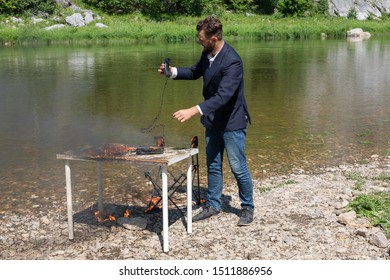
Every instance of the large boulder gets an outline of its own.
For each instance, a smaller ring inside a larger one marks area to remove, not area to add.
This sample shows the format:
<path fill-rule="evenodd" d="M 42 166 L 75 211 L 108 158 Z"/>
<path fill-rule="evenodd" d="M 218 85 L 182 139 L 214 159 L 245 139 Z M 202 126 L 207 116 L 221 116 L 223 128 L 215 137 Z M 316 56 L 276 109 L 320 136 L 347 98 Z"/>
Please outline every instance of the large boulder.
<path fill-rule="evenodd" d="M 66 17 L 65 20 L 68 24 L 72 26 L 77 27 L 85 26 L 85 24 L 83 16 L 79 13 L 74 13 L 73 15 L 69 16 Z"/>
<path fill-rule="evenodd" d="M 333 0 L 329 0 L 329 11 L 330 15 L 337 16 L 347 17 L 351 10 L 355 9 L 356 13 L 357 19 L 362 20 L 366 19 L 370 16 L 373 16 L 379 18 L 382 16 L 382 13 L 390 13 L 390 0 Z"/>
<path fill-rule="evenodd" d="M 347 34 L 347 40 L 351 42 L 357 42 L 369 39 L 371 36 L 372 35 L 368 32 L 364 32 L 361 28 L 353 28 L 355 29 L 348 30 L 346 36 Z"/>
<path fill-rule="evenodd" d="M 355 28 L 348 31 L 347 32 L 347 37 L 350 38 L 358 38 L 367 39 L 371 37 L 371 34 L 369 32 L 365 32 L 360 28 Z"/>
<path fill-rule="evenodd" d="M 71 7 L 69 6 L 73 5 L 71 1 L 69 0 L 54 0 L 54 2 L 60 5 L 65 8 L 67 7 Z"/>

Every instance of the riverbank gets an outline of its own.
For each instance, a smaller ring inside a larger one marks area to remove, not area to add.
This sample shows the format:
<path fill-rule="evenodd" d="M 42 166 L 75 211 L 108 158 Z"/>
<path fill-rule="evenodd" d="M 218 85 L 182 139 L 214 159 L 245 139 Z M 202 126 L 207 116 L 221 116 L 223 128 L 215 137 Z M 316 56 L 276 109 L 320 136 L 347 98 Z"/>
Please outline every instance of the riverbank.
<path fill-rule="evenodd" d="M 199 18 L 187 17 L 179 17 L 172 20 L 160 21 L 153 21 L 139 14 L 119 16 L 93 14 L 93 20 L 82 26 L 71 26 L 65 23 L 65 16 L 44 19 L 30 18 L 4 18 L 0 20 L 0 42 L 4 45 L 11 45 L 35 42 L 48 44 L 52 43 L 113 42 L 117 41 L 146 42 L 154 41 L 163 42 L 179 42 L 193 40 L 195 32 L 194 28 Z M 252 15 L 225 14 L 220 17 L 224 25 L 224 38 L 235 39 L 277 40 L 319 38 L 345 38 L 348 30 L 355 28 L 361 28 L 375 36 L 390 35 L 390 25 L 387 18 L 379 20 L 357 20 L 338 17 L 279 18 L 274 16 Z"/>
<path fill-rule="evenodd" d="M 316 174 L 298 169 L 287 175 L 269 178 L 255 182 L 255 202 L 256 210 L 254 223 L 247 227 L 236 227 L 239 204 L 235 184 L 229 184 L 224 187 L 224 205 L 222 213 L 205 221 L 193 223 L 193 234 L 187 234 L 179 211 L 175 209 L 170 210 L 169 242 L 171 247 L 169 253 L 162 253 L 161 212 L 157 211 L 151 214 L 143 214 L 144 209 L 127 206 L 114 206 L 118 208 L 129 207 L 131 215 L 147 222 L 145 227 L 137 226 L 125 228 L 116 223 L 101 223 L 91 222 L 93 212 L 87 209 L 74 215 L 79 219 L 75 224 L 75 239 L 69 242 L 66 218 L 66 203 L 49 212 L 42 209 L 35 214 L 16 215 L 4 214 L 0 215 L 0 258 L 4 260 L 46 260 L 59 259 L 63 260 L 84 259 L 135 259 L 139 260 L 154 259 L 158 260 L 175 259 L 231 259 L 308 260 L 390 260 L 388 239 L 384 240 L 387 244 L 375 242 L 374 237 L 383 237 L 383 228 L 373 227 L 367 219 L 354 217 L 345 219 L 345 213 L 351 212 L 347 205 L 358 195 L 379 192 L 389 192 L 390 186 L 388 179 L 380 180 L 390 174 L 390 159 L 373 156 L 365 163 L 324 168 Z M 365 178 L 364 183 L 358 187 L 351 174 L 357 174 Z"/>

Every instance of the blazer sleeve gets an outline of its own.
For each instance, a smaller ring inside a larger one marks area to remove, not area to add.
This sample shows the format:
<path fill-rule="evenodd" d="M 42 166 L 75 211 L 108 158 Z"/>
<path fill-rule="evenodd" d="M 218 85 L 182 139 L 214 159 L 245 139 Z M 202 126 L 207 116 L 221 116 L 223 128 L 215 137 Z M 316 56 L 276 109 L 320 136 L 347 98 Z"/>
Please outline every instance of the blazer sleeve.
<path fill-rule="evenodd" d="M 203 76 L 206 67 L 208 67 L 208 61 L 207 56 L 203 51 L 202 54 L 198 61 L 192 66 L 188 68 L 188 67 L 185 68 L 177 67 L 177 75 L 174 80 L 194 80 L 198 79 Z"/>

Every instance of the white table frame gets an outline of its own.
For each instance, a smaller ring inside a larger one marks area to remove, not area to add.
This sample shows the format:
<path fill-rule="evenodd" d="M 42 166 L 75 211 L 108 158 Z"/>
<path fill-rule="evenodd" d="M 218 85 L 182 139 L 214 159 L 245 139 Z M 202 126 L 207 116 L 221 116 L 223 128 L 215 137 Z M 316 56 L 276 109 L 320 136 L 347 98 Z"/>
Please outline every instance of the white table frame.
<path fill-rule="evenodd" d="M 187 233 L 192 234 L 192 157 L 198 153 L 198 149 L 194 148 L 189 149 L 173 150 L 169 150 L 160 155 L 145 155 L 139 156 L 135 155 L 124 159 L 107 160 L 95 159 L 90 159 L 67 154 L 58 154 L 56 159 L 65 159 L 65 165 L 66 192 L 67 204 L 68 228 L 69 235 L 69 239 L 74 239 L 74 224 L 73 217 L 72 194 L 71 169 L 70 164 L 70 160 L 97 161 L 97 174 L 98 196 L 98 208 L 100 213 L 103 213 L 103 190 L 101 170 L 101 163 L 106 162 L 108 163 L 113 162 L 135 164 L 140 164 L 153 165 L 161 167 L 162 191 L 163 228 L 163 252 L 169 252 L 169 239 L 168 228 L 169 224 L 168 209 L 168 167 L 183 160 L 187 160 Z"/>

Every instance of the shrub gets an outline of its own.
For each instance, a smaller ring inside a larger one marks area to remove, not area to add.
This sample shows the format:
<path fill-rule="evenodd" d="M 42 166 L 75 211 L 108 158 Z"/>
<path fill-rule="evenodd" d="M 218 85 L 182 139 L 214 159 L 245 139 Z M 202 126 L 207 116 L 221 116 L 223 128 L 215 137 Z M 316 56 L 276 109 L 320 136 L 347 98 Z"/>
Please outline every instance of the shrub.
<path fill-rule="evenodd" d="M 257 12 L 261 14 L 268 14 L 270 15 L 274 13 L 278 2 L 280 1 L 278 0 L 256 0 L 255 3 L 257 8 Z"/>
<path fill-rule="evenodd" d="M 255 0 L 230 0 L 230 6 L 232 10 L 238 13 L 251 12 L 255 11 L 257 7 L 256 8 Z"/>
<path fill-rule="evenodd" d="M 0 0 L 0 14 L 11 15 L 20 15 L 24 14 L 31 15 L 35 15 L 41 12 L 51 14 L 56 10 L 56 4 L 51 0 Z"/>
<path fill-rule="evenodd" d="M 307 12 L 313 9 L 314 5 L 314 0 L 280 0 L 277 5 L 277 9 L 279 13 L 283 16 L 296 16 L 300 17 L 304 16 Z"/>
<path fill-rule="evenodd" d="M 95 7 L 101 10 L 110 14 L 128 14 L 134 12 L 141 12 L 151 17 L 156 19 L 160 19 L 165 16 L 172 15 L 200 15 L 203 11 L 207 0 L 189 0 L 185 1 L 177 0 L 83 0 L 83 2 L 87 4 Z"/>
<path fill-rule="evenodd" d="M 329 4 L 328 0 L 319 0 L 314 2 L 314 9 L 316 14 L 325 15 L 329 15 Z"/>
<path fill-rule="evenodd" d="M 355 7 L 353 7 L 348 11 L 347 18 L 350 19 L 357 19 L 357 11 Z"/>

